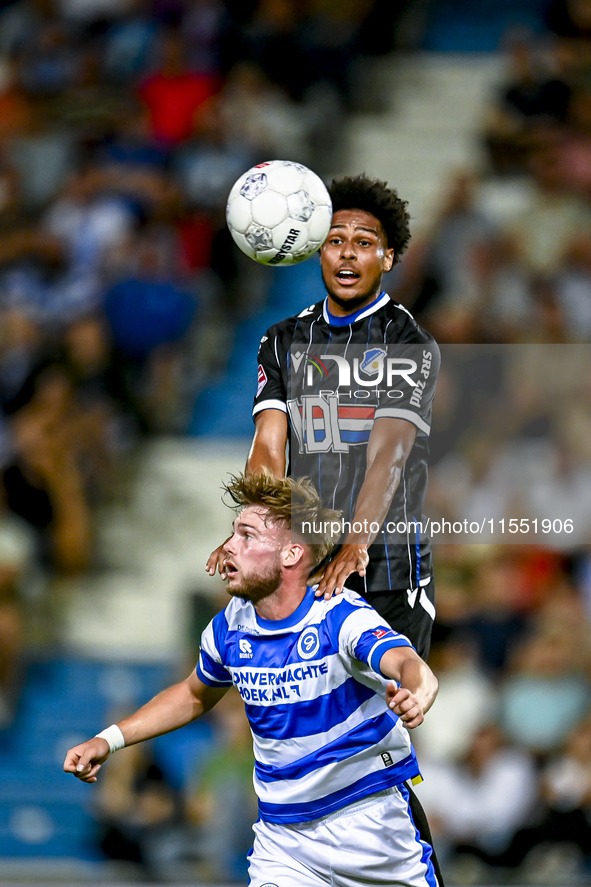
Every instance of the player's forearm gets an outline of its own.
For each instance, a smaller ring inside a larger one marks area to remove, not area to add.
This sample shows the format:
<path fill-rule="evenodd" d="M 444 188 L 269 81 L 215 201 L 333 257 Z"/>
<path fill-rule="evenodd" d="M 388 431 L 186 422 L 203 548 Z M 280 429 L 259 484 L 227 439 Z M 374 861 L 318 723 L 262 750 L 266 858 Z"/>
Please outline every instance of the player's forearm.
<path fill-rule="evenodd" d="M 286 450 L 288 430 L 287 415 L 281 411 L 272 409 L 264 411 L 257 417 L 254 436 L 246 465 L 246 473 L 249 474 L 261 469 L 269 469 L 275 477 L 284 477 L 286 469 Z"/>
<path fill-rule="evenodd" d="M 133 714 L 118 723 L 124 737 L 126 746 L 135 744 L 175 730 L 191 722 L 203 714 L 206 708 L 203 700 L 196 697 L 192 691 L 188 682 L 183 681 L 164 690 Z"/>
<path fill-rule="evenodd" d="M 266 469 L 270 470 L 275 477 L 284 477 L 286 468 L 285 449 L 275 448 L 271 448 L 264 444 L 257 444 L 254 440 L 246 464 L 246 474 L 254 474 L 257 470 Z"/>
<path fill-rule="evenodd" d="M 416 427 L 405 420 L 386 418 L 379 418 L 374 422 L 367 448 L 367 466 L 364 481 L 358 495 L 354 515 L 351 523 L 361 528 L 361 532 L 350 532 L 344 543 L 369 545 L 373 542 L 386 518 L 400 481 L 405 463 L 412 449 L 416 435 Z"/>
<path fill-rule="evenodd" d="M 351 523 L 351 530 L 345 539 L 345 543 L 371 545 L 385 520 L 394 496 L 399 484 L 402 472 L 402 466 L 397 462 L 393 464 L 390 455 L 384 455 L 375 458 L 368 470 L 358 496 L 356 507 Z M 353 532 L 354 527 L 358 528 L 359 532 Z"/>
<path fill-rule="evenodd" d="M 436 697 L 438 689 L 438 681 L 431 669 L 411 648 L 396 648 L 386 651 L 381 660 L 380 667 L 382 674 L 393 679 L 402 687 L 410 691 L 417 699 L 424 714 L 430 709 Z"/>

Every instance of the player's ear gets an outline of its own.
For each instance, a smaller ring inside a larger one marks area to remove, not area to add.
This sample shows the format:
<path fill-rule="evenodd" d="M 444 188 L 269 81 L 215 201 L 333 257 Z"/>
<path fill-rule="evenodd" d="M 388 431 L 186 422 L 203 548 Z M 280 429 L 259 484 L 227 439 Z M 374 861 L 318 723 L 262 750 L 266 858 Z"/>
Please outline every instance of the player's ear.
<path fill-rule="evenodd" d="M 394 263 L 395 255 L 394 249 L 388 249 L 385 251 L 384 262 L 384 273 L 389 272 L 392 268 Z"/>
<path fill-rule="evenodd" d="M 291 568 L 301 563 L 301 562 L 305 555 L 305 550 L 303 545 L 299 543 L 291 542 L 283 549 L 282 558 L 283 566 Z"/>

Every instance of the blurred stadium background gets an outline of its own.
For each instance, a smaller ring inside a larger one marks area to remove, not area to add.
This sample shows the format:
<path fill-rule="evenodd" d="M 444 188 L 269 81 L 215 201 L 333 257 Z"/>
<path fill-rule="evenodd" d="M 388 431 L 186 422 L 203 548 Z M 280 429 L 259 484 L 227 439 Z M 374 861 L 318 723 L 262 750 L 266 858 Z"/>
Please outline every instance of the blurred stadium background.
<path fill-rule="evenodd" d="M 431 660 L 441 680 L 440 698 L 416 738 L 425 774 L 422 792 L 449 884 L 586 884 L 591 878 L 591 51 L 591 0 L 49 0 L 0 1 L 0 883 L 107 883 L 154 882 L 243 884 L 253 810 L 248 731 L 231 693 L 205 722 L 113 758 L 96 788 L 82 785 L 60 772 L 65 751 L 193 668 L 201 629 L 224 602 L 223 585 L 204 574 L 205 557 L 225 537 L 230 518 L 220 503 L 220 483 L 243 466 L 249 442 L 257 341 L 268 324 L 324 297 L 316 259 L 287 269 L 260 268 L 235 251 L 224 225 L 225 196 L 236 177 L 254 163 L 277 157 L 302 161 L 324 177 L 362 171 L 387 179 L 411 205 L 414 243 L 386 286 L 442 342 L 445 357 L 436 400 L 428 513 L 441 519 L 573 521 L 573 531 L 436 546 L 439 609 Z"/>

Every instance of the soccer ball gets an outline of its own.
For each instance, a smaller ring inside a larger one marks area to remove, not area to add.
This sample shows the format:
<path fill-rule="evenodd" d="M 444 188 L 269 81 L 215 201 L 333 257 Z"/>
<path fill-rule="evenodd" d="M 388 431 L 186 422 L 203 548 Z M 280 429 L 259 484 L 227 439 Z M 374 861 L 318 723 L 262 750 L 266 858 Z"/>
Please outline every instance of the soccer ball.
<path fill-rule="evenodd" d="M 226 211 L 227 224 L 235 242 L 246 255 L 260 263 L 273 266 L 296 264 L 310 257 L 323 243 L 330 229 L 332 210 L 330 197 L 322 180 L 304 165 L 292 161 L 274 160 L 259 164 L 246 172 L 236 181 L 229 194 Z"/>

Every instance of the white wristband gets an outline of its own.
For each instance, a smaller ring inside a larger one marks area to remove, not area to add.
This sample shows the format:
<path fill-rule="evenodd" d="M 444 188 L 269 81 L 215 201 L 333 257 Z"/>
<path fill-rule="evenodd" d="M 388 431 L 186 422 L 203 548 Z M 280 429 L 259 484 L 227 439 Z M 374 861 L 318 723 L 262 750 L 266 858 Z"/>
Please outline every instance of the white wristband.
<path fill-rule="evenodd" d="M 98 737 L 105 739 L 108 743 L 111 754 L 120 749 L 125 748 L 125 740 L 121 730 L 117 725 L 113 724 L 96 735 Z"/>

